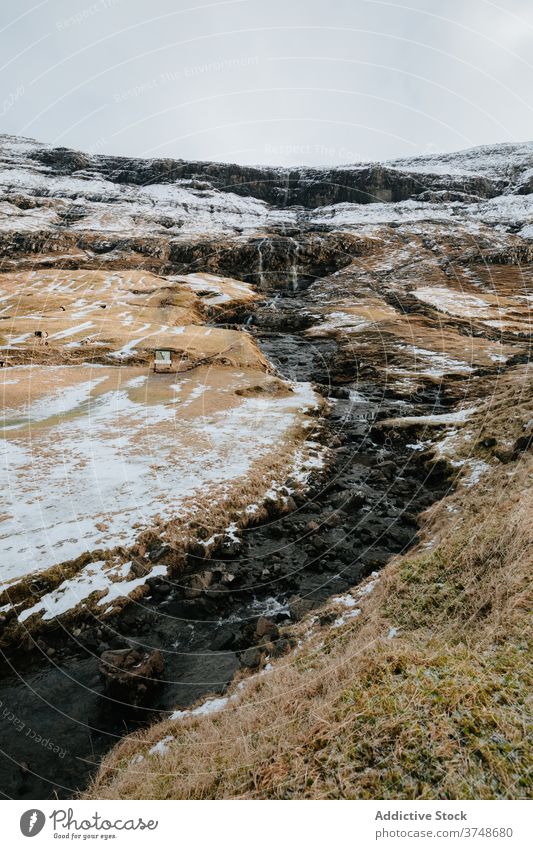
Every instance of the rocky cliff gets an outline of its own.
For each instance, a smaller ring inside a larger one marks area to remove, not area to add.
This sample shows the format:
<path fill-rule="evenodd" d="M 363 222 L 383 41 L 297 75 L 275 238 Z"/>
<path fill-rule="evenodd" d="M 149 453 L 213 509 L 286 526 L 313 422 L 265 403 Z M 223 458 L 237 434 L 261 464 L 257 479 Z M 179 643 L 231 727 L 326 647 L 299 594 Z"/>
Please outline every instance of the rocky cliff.
<path fill-rule="evenodd" d="M 23 265 L 112 268 L 137 267 L 167 273 L 186 267 L 241 276 L 266 288 L 273 284 L 293 281 L 298 277 L 322 275 L 345 266 L 368 249 L 368 239 L 375 228 L 427 222 L 468 225 L 473 235 L 485 226 L 530 239 L 533 235 L 533 144 L 502 145 L 455 154 L 323 170 L 313 169 L 250 168 L 234 165 L 91 155 L 4 135 L 0 139 L 0 261 L 4 270 Z"/>

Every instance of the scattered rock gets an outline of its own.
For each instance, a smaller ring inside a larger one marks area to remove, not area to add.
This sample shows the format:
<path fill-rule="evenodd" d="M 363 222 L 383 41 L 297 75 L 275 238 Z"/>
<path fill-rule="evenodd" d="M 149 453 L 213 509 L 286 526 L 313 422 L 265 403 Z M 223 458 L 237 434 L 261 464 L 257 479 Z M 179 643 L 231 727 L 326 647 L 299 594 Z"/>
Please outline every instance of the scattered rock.
<path fill-rule="evenodd" d="M 243 544 L 241 540 L 232 536 L 225 536 L 218 547 L 217 552 L 221 557 L 233 558 L 238 556 L 242 550 Z"/>
<path fill-rule="evenodd" d="M 106 651 L 101 655 L 99 668 L 100 674 L 104 682 L 104 689 L 107 696 L 112 699 L 134 705 L 141 705 L 146 704 L 157 685 L 164 670 L 164 660 L 160 651 L 141 652 L 133 649 L 121 649 L 123 650 Z"/>
<path fill-rule="evenodd" d="M 214 571 L 204 571 L 206 572 L 199 573 L 193 576 L 190 583 L 191 588 L 196 589 L 201 591 L 205 590 L 210 587 L 213 582 L 214 576 Z"/>
<path fill-rule="evenodd" d="M 485 437 L 477 443 L 477 447 L 489 449 L 497 445 L 497 440 L 493 437 Z"/>
<path fill-rule="evenodd" d="M 264 641 L 269 640 L 274 641 L 278 639 L 279 635 L 279 630 L 277 625 L 269 618 L 262 616 L 257 621 L 255 632 L 255 638 L 259 641 Z"/>
<path fill-rule="evenodd" d="M 512 453 L 513 459 L 517 459 L 522 453 L 531 449 L 533 445 L 533 433 L 531 433 L 526 435 L 519 437 L 515 442 L 513 446 Z"/>
<path fill-rule="evenodd" d="M 504 464 L 508 464 L 514 459 L 513 454 L 513 450 L 509 449 L 498 448 L 494 450 L 494 456 Z"/>
<path fill-rule="evenodd" d="M 228 572 L 224 572 L 221 577 L 221 583 L 225 585 L 230 585 L 235 581 L 237 576 L 233 573 Z"/>
<path fill-rule="evenodd" d="M 331 500 L 334 505 L 339 508 L 345 510 L 357 510 L 365 504 L 366 500 L 365 494 L 360 490 L 350 490 L 344 489 L 334 495 Z"/>
<path fill-rule="evenodd" d="M 170 546 L 166 544 L 157 544 L 151 546 L 148 551 L 148 557 L 152 563 L 157 563 L 164 558 L 169 556 L 171 554 L 172 550 Z"/>
<path fill-rule="evenodd" d="M 262 653 L 257 647 L 251 647 L 240 653 L 239 659 L 242 666 L 252 669 L 256 669 L 260 666 L 262 658 Z"/>
<path fill-rule="evenodd" d="M 132 574 L 137 578 L 145 577 L 150 573 L 151 565 L 148 561 L 144 562 L 138 559 L 133 559 L 132 561 L 131 570 Z"/>
<path fill-rule="evenodd" d="M 289 599 L 289 607 L 290 615 L 293 620 L 297 620 L 302 618 L 316 606 L 317 603 L 308 598 L 303 598 L 299 596 L 294 596 Z"/>
<path fill-rule="evenodd" d="M 284 637 L 280 637 L 274 644 L 274 647 L 268 653 L 274 658 L 280 657 L 287 653 L 295 644 L 295 639 L 288 639 Z"/>

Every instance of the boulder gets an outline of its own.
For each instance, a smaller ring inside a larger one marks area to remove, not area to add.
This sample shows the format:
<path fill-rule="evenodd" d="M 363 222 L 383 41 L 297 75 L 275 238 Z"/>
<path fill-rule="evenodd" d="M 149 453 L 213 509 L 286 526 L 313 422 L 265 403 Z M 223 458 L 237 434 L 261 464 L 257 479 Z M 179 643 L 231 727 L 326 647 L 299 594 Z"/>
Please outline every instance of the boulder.
<path fill-rule="evenodd" d="M 289 598 L 289 607 L 290 615 L 293 620 L 298 620 L 300 619 L 316 607 L 316 602 L 308 598 L 302 597 L 296 595 Z"/>
<path fill-rule="evenodd" d="M 277 625 L 269 618 L 261 616 L 256 623 L 255 634 L 256 641 L 266 642 L 264 641 L 274 641 L 278 639 L 279 635 L 279 630 Z"/>
<path fill-rule="evenodd" d="M 104 651 L 100 658 L 99 672 L 104 682 L 104 691 L 109 698 L 136 706 L 146 704 L 160 680 L 164 670 L 164 658 L 159 650 L 144 652 L 133 649 L 116 650 Z"/>
<path fill-rule="evenodd" d="M 256 669 L 260 666 L 262 658 L 262 653 L 257 647 L 250 647 L 239 655 L 239 659 L 242 666 L 251 669 Z"/>
<path fill-rule="evenodd" d="M 530 450 L 533 446 L 533 433 L 529 433 L 529 434 L 519 437 L 515 442 L 512 449 L 513 459 L 517 459 L 523 453 Z"/>

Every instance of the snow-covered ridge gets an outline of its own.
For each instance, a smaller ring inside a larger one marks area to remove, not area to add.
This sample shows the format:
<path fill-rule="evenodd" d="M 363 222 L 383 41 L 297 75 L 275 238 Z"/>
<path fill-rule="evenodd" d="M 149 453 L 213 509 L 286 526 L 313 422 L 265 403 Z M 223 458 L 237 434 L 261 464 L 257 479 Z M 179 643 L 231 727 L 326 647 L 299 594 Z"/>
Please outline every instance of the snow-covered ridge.
<path fill-rule="evenodd" d="M 86 231 L 141 236 L 155 234 L 178 235 L 184 226 L 187 233 L 202 232 L 215 233 L 238 228 L 258 228 L 273 224 L 284 218 L 260 199 L 218 190 L 209 186 L 198 188 L 189 180 L 183 179 L 161 182 L 149 181 L 149 184 L 120 182 L 114 179 L 114 171 L 104 170 L 98 157 L 85 157 L 92 163 L 89 170 L 81 168 L 70 173 L 40 161 L 39 154 L 54 149 L 28 139 L 17 139 L 11 136 L 0 136 L 0 231 L 35 231 L 59 228 L 77 232 Z M 75 204 L 76 214 L 70 221 L 64 218 Z M 21 196 L 30 199 L 28 204 L 20 204 Z"/>
<path fill-rule="evenodd" d="M 533 141 L 510 143 L 498 143 L 478 146 L 457 151 L 425 154 L 381 161 L 362 161 L 322 170 L 330 171 L 374 167 L 378 165 L 403 171 L 439 174 L 466 174 L 497 178 L 502 178 L 514 175 L 518 172 L 533 168 Z M 7 164 L 28 164 L 28 156 L 37 154 L 41 151 L 67 150 L 29 138 L 0 134 L 0 155 Z M 319 169 L 309 166 L 287 167 L 255 165 L 250 170 L 259 171 L 277 172 L 281 178 L 296 172 L 308 175 L 316 173 Z M 96 167 L 100 161 L 114 158 L 82 153 L 81 155 Z M 218 164 L 199 161 L 189 163 L 200 171 L 203 167 Z M 52 171 L 52 167 L 32 160 L 32 167 L 38 167 L 42 171 Z M 133 158 L 115 157 L 116 161 L 127 162 L 138 161 Z M 235 163 L 219 164 L 223 168 L 242 167 Z M 146 163 L 159 161 L 155 159 L 145 159 Z"/>
<path fill-rule="evenodd" d="M 480 146 L 456 152 L 435 154 L 386 161 L 384 165 L 398 170 L 432 174 L 458 175 L 465 174 L 498 179 L 513 178 L 520 172 L 533 171 L 533 141 L 521 143 L 505 143 Z"/>
<path fill-rule="evenodd" d="M 333 169 L 246 167 L 240 165 L 90 155 L 6 135 L 0 137 L 0 231 L 25 232 L 54 229 L 65 231 L 113 233 L 125 236 L 164 235 L 170 238 L 189 234 L 258 231 L 281 225 L 294 226 L 302 220 L 301 205 L 310 209 L 303 217 L 334 224 L 384 222 L 399 220 L 421 220 L 428 217 L 452 218 L 465 213 L 494 225 L 502 214 L 512 227 L 532 225 L 528 195 L 533 191 L 533 142 L 486 146 L 464 151 L 400 159 L 381 163 L 362 163 Z M 360 218 L 346 206 L 360 210 Z M 478 198 L 484 209 L 474 209 Z"/>

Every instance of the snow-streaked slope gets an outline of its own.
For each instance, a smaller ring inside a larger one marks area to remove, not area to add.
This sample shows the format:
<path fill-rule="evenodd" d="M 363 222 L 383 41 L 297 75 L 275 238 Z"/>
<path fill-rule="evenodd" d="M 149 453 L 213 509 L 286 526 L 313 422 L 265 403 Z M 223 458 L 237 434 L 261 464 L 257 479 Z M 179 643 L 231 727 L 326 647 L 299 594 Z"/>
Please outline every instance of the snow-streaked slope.
<path fill-rule="evenodd" d="M 28 139 L 0 135 L 0 230 L 34 231 L 60 225 L 65 226 L 62 215 L 73 202 L 84 209 L 80 219 L 70 223 L 68 228 L 75 231 L 96 231 L 136 236 L 160 233 L 178 234 L 183 226 L 189 232 L 225 232 L 239 228 L 258 229 L 287 219 L 287 215 L 269 207 L 264 201 L 206 187 L 199 189 L 190 186 L 190 181 L 184 180 L 146 185 L 134 185 L 107 179 L 98 170 L 98 159 L 94 157 L 94 169 L 80 171 L 73 174 L 63 174 L 31 157 L 39 152 L 52 148 Z M 24 210 L 8 202 L 21 196 L 48 200 L 42 205 Z"/>
<path fill-rule="evenodd" d="M 473 175 L 495 179 L 515 179 L 517 175 L 529 171 L 533 172 L 533 141 L 522 143 L 506 143 L 491 145 L 486 145 L 451 153 L 434 154 L 386 161 L 384 165 L 402 171 L 431 174 L 450 175 Z"/>
<path fill-rule="evenodd" d="M 28 139 L 0 135 L 0 232 L 68 231 L 74 234 L 86 232 L 134 237 L 157 236 L 180 238 L 201 234 L 252 233 L 309 221 L 337 226 L 390 223 L 412 221 L 469 219 L 520 231 L 529 238 L 532 226 L 533 142 L 490 145 L 457 152 L 400 159 L 382 163 L 383 178 L 376 163 L 365 163 L 336 169 L 349 201 L 367 191 L 367 199 L 380 199 L 381 179 L 388 192 L 400 180 L 403 188 L 399 194 L 392 189 L 392 197 L 407 198 L 401 202 L 343 203 L 328 204 L 328 193 L 335 180 L 335 169 L 280 168 L 246 169 L 239 166 L 170 161 L 166 171 L 159 160 L 116 159 L 55 149 Z M 317 187 L 318 209 L 303 210 L 286 202 L 290 185 L 303 196 L 309 187 Z M 259 198 L 272 189 L 277 202 L 268 203 Z M 195 174 L 195 179 L 171 176 L 186 171 Z M 487 200 L 472 202 L 479 193 Z"/>
<path fill-rule="evenodd" d="M 345 203 L 322 207 L 314 210 L 309 217 L 313 224 L 329 224 L 336 227 L 342 227 L 370 225 L 404 224 L 429 221 L 436 222 L 457 223 L 465 230 L 474 234 L 484 225 L 515 231 L 524 238 L 533 239 L 533 195 L 502 195 L 495 198 L 474 203 L 449 202 L 445 203 L 435 203 L 412 200 L 395 203 L 379 203 L 365 204 Z"/>

